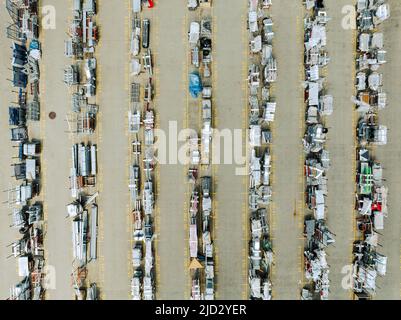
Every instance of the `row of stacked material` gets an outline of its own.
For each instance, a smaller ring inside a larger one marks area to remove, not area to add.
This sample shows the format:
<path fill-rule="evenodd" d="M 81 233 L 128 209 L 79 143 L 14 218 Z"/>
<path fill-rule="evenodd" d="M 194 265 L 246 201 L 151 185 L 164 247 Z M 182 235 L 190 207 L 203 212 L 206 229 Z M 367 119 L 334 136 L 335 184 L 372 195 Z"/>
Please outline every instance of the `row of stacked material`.
<path fill-rule="evenodd" d="M 133 276 L 131 280 L 131 292 L 133 300 L 154 300 L 156 287 L 155 279 L 154 254 L 155 190 L 155 139 L 154 135 L 155 121 L 155 109 L 154 98 L 152 56 L 150 46 L 150 19 L 142 19 L 142 7 L 144 3 L 138 0 L 134 2 L 132 14 L 130 55 L 131 59 L 131 72 L 130 76 L 131 90 L 131 99 L 128 113 L 129 123 L 129 133 L 132 139 L 132 145 L 133 161 L 130 165 L 130 176 L 129 187 L 130 193 L 133 225 L 132 244 L 132 258 Z M 149 1 L 148 9 L 152 7 Z M 142 145 L 144 145 L 144 151 L 142 154 Z"/>
<path fill-rule="evenodd" d="M 205 176 L 201 178 L 199 184 L 198 179 L 192 180 L 193 188 L 190 201 L 189 216 L 189 242 L 190 266 L 192 285 L 191 300 L 215 300 L 215 284 L 213 236 L 212 211 L 212 177 Z"/>
<path fill-rule="evenodd" d="M 189 28 L 188 37 L 191 53 L 191 67 L 192 71 L 189 75 L 189 91 L 192 98 L 195 99 L 201 98 L 202 114 L 201 147 L 199 151 L 198 133 L 194 132 L 190 138 L 190 144 L 191 148 L 190 153 L 191 161 L 195 166 L 200 165 L 209 165 L 211 161 L 212 127 L 212 117 L 213 113 L 212 108 L 211 66 L 212 58 L 212 19 L 205 15 L 200 22 L 196 21 L 191 22 Z"/>
<path fill-rule="evenodd" d="M 307 208 L 304 225 L 304 235 L 306 239 L 304 250 L 304 266 L 306 282 L 302 290 L 302 299 L 311 300 L 328 300 L 330 282 L 329 277 L 329 266 L 326 260 L 325 248 L 335 240 L 326 225 L 326 215 L 325 198 L 327 194 L 327 171 L 330 166 L 329 152 L 325 148 L 328 130 L 325 125 L 326 116 L 332 115 L 333 109 L 333 97 L 327 94 L 325 86 L 325 79 L 322 74 L 329 61 L 326 49 L 326 25 L 329 19 L 326 13 L 323 1 L 311 0 L 305 2 L 307 13 L 304 20 L 304 49 L 305 87 L 304 96 L 306 107 L 305 119 L 306 123 L 306 130 L 303 142 L 305 157 L 304 171 L 306 184 L 305 197 Z"/>
<path fill-rule="evenodd" d="M 249 242 L 249 275 L 250 299 L 261 300 L 271 300 L 271 268 L 273 261 L 273 254 L 268 221 L 268 208 L 271 201 L 272 190 L 271 185 L 271 160 L 270 147 L 272 136 L 270 127 L 275 118 L 276 103 L 271 95 L 271 88 L 277 77 L 277 71 L 276 60 L 273 54 L 273 40 L 274 36 L 272 20 L 268 12 L 272 1 L 249 0 L 248 13 L 249 48 L 250 55 L 248 75 L 248 85 L 249 147 L 248 152 L 249 160 L 249 206 L 250 234 L 251 238 Z"/>
<path fill-rule="evenodd" d="M 381 165 L 376 159 L 371 147 L 375 145 L 385 145 L 387 141 L 387 127 L 380 125 L 378 120 L 379 110 L 386 108 L 386 94 L 383 89 L 382 75 L 379 71 L 381 65 L 386 62 L 386 53 L 383 42 L 383 33 L 377 31 L 377 27 L 384 21 L 389 18 L 389 6 L 385 0 L 376 0 L 372 1 L 358 0 L 356 9 L 358 33 L 357 37 L 356 76 L 356 92 L 355 103 L 359 121 L 356 129 L 358 144 L 356 152 L 357 162 L 357 175 L 356 180 L 357 190 L 355 207 L 357 212 L 357 238 L 354 244 L 353 253 L 353 290 L 358 298 L 371 298 L 376 292 L 376 276 L 385 276 L 386 270 L 387 258 L 376 251 L 379 242 L 378 235 L 384 228 L 384 218 L 387 214 L 387 189 L 383 183 L 383 170 Z"/>
<path fill-rule="evenodd" d="M 94 135 L 96 127 L 96 117 L 98 110 L 96 103 L 96 76 L 97 62 L 95 56 L 95 48 L 98 42 L 98 29 L 96 25 L 96 0 L 74 0 L 72 10 L 73 16 L 68 32 L 69 38 L 65 42 L 65 56 L 71 59 L 72 63 L 64 68 L 64 81 L 71 93 L 71 108 L 67 117 L 70 133 L 75 141 L 87 141 L 74 143 L 71 149 L 70 189 L 73 200 L 67 207 L 67 212 L 72 224 L 73 261 L 72 266 L 72 284 L 76 299 L 81 300 L 96 300 L 98 295 L 95 282 L 87 286 L 88 263 L 97 260 L 98 207 L 95 201 L 98 195 L 96 190 L 97 174 L 97 147 L 94 141 Z"/>
<path fill-rule="evenodd" d="M 211 1 L 201 1 L 199 11 L 200 21 L 191 21 L 189 28 L 188 39 L 191 52 L 189 53 L 191 62 L 189 80 L 189 90 L 194 102 L 201 100 L 201 117 L 201 145 L 199 146 L 198 132 L 191 130 L 188 143 L 189 147 L 189 164 L 188 179 L 191 189 L 190 205 L 188 214 L 189 232 L 189 265 L 192 289 L 191 294 L 191 300 L 215 300 L 215 266 L 213 237 L 214 239 L 213 218 L 212 193 L 213 178 L 210 171 L 213 115 L 212 108 L 212 38 L 212 32 Z M 202 178 L 197 177 L 202 169 L 206 173 Z M 188 4 L 189 10 L 196 10 L 198 6 L 192 7 Z"/>
<path fill-rule="evenodd" d="M 41 144 L 39 140 L 29 139 L 28 133 L 29 129 L 29 121 L 39 121 L 40 100 L 39 83 L 40 74 L 39 65 L 41 54 L 40 42 L 38 41 L 39 31 L 38 5 L 37 0 L 23 1 L 6 0 L 6 8 L 10 15 L 12 22 L 7 29 L 7 36 L 13 40 L 12 53 L 12 68 L 13 76 L 12 83 L 18 94 L 17 100 L 9 108 L 9 121 L 12 143 L 16 145 L 18 153 L 14 159 L 19 159 L 12 166 L 14 176 L 18 184 L 8 189 L 8 202 L 12 212 L 12 220 L 11 227 L 18 229 L 21 237 L 10 245 L 12 251 L 10 256 L 16 257 L 18 264 L 18 274 L 23 280 L 10 289 L 10 300 L 38 300 L 43 299 L 45 290 L 44 286 L 45 266 L 43 242 L 44 238 L 43 205 L 38 199 L 40 188 L 40 160 Z"/>

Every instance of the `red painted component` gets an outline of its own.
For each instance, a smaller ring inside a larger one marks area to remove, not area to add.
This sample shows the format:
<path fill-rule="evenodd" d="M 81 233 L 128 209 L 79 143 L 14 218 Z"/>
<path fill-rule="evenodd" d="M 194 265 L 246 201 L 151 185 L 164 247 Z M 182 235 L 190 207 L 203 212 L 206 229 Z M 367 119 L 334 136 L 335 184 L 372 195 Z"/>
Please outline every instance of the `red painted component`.
<path fill-rule="evenodd" d="M 148 8 L 153 8 L 154 6 L 154 1 L 152 0 L 148 0 Z"/>

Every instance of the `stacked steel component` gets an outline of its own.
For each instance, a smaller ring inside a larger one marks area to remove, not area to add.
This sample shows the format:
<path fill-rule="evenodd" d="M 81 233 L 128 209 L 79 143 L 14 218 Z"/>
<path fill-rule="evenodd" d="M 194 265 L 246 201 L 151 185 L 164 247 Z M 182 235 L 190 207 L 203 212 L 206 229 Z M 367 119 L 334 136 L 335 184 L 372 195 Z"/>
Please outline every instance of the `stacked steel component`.
<path fill-rule="evenodd" d="M 276 60 L 273 54 L 273 22 L 269 14 L 269 10 L 272 1 L 249 0 L 248 13 L 249 47 L 250 57 L 248 75 L 248 91 L 249 141 L 248 158 L 249 168 L 249 222 L 250 230 L 249 253 L 249 287 L 250 291 L 249 298 L 253 300 L 271 300 L 272 285 L 270 277 L 273 260 L 273 254 L 268 222 L 268 210 L 272 193 L 270 177 L 271 163 L 270 145 L 272 138 L 270 127 L 275 118 L 276 103 L 271 95 L 271 88 L 277 77 L 277 67 Z"/>
<path fill-rule="evenodd" d="M 69 39 L 65 41 L 65 56 L 72 59 L 71 65 L 66 66 L 64 70 L 64 82 L 70 89 L 72 93 L 71 110 L 68 114 L 68 123 L 70 132 L 77 135 L 91 135 L 95 132 L 96 126 L 96 117 L 98 110 L 96 103 L 96 79 L 97 61 L 95 57 L 95 50 L 98 40 L 98 29 L 96 25 L 96 4 L 95 0 L 74 0 L 73 5 L 73 18 L 68 31 Z"/>
<path fill-rule="evenodd" d="M 376 276 L 385 276 L 386 270 L 387 258 L 376 251 L 379 241 L 379 234 L 384 228 L 384 219 L 387 215 L 387 188 L 383 183 L 383 170 L 381 164 L 376 160 L 372 146 L 387 144 L 387 127 L 379 124 L 379 111 L 386 107 L 386 94 L 383 89 L 382 75 L 379 71 L 381 65 L 386 64 L 386 53 L 383 42 L 383 33 L 377 31 L 378 26 L 384 21 L 388 19 L 390 14 L 390 9 L 385 0 L 376 0 L 372 1 L 358 0 L 356 8 L 357 18 L 356 93 L 354 100 L 359 119 L 356 130 L 357 140 L 357 148 L 356 152 L 357 162 L 356 193 L 356 200 L 355 209 L 357 213 L 357 238 L 354 244 L 353 253 L 353 290 L 356 296 L 361 299 L 371 298 L 376 293 Z"/>
<path fill-rule="evenodd" d="M 192 282 L 191 300 L 215 300 L 214 267 L 214 253 L 213 240 L 212 217 L 212 177 L 205 176 L 201 178 L 199 183 L 195 176 L 193 182 L 193 190 L 191 195 L 189 213 L 189 245 L 191 278 Z"/>
<path fill-rule="evenodd" d="M 130 74 L 131 88 L 131 99 L 128 113 L 129 133 L 132 140 L 132 162 L 130 166 L 130 178 L 129 185 L 132 214 L 132 260 L 133 276 L 131 280 L 131 294 L 133 300 L 154 300 L 156 296 L 155 261 L 154 242 L 156 189 L 155 172 L 156 168 L 155 149 L 155 139 L 154 135 L 155 125 L 154 78 L 153 71 L 150 36 L 150 19 L 142 18 L 143 1 L 133 1 L 132 15 L 130 57 L 131 55 L 131 70 Z M 149 1 L 147 8 L 153 8 L 153 3 Z M 142 146 L 144 146 L 144 151 L 142 154 Z M 143 89 L 144 95 L 140 94 Z"/>
<path fill-rule="evenodd" d="M 21 237 L 10 245 L 12 251 L 10 256 L 16 257 L 18 264 L 18 274 L 23 280 L 10 289 L 10 300 L 40 300 L 44 298 L 45 288 L 44 289 L 45 263 L 43 243 L 44 237 L 43 205 L 39 198 L 40 186 L 40 161 L 41 143 L 37 140 L 28 138 L 29 121 L 39 121 L 40 113 L 40 99 L 39 82 L 40 76 L 39 63 L 41 56 L 41 48 L 39 40 L 39 28 L 38 5 L 37 0 L 22 1 L 18 0 L 7 0 L 5 5 L 13 23 L 7 27 L 7 36 L 13 40 L 12 51 L 12 60 L 11 64 L 13 73 L 12 84 L 17 93 L 17 100 L 9 108 L 9 122 L 11 134 L 11 142 L 17 145 L 18 155 L 13 159 L 18 159 L 17 163 L 12 164 L 13 174 L 18 184 L 8 189 L 8 204 L 12 211 L 12 222 L 11 227 L 19 230 Z"/>
<path fill-rule="evenodd" d="M 212 88 L 213 71 L 212 66 L 212 47 L 213 43 L 212 28 L 213 23 L 211 7 L 211 0 L 208 1 L 188 1 L 188 9 L 192 11 L 198 11 L 197 20 L 190 23 L 188 36 L 190 60 L 189 90 L 193 103 L 200 102 L 201 110 L 201 141 L 199 146 L 199 136 L 197 130 L 191 130 L 188 142 L 189 148 L 189 161 L 188 180 L 190 184 L 191 196 L 188 213 L 189 235 L 189 264 L 191 283 L 191 300 L 215 300 L 215 276 L 213 212 L 212 198 L 213 178 L 211 170 L 212 132 L 213 113 L 212 108 L 213 103 Z M 204 172 L 203 176 L 198 178 L 200 170 Z M 191 14 L 191 18 L 195 16 L 195 12 Z"/>
<path fill-rule="evenodd" d="M 204 16 L 203 16 L 201 21 L 193 21 L 190 23 L 189 30 L 188 39 L 191 52 L 191 60 L 192 70 L 189 76 L 189 90 L 192 98 L 195 99 L 202 98 L 202 125 L 201 136 L 200 165 L 209 165 L 211 161 L 212 129 L 212 114 L 213 116 L 212 105 L 211 67 L 212 59 L 212 19 L 203 11 Z"/>
<path fill-rule="evenodd" d="M 329 60 L 326 48 L 326 25 L 329 20 L 325 10 L 323 1 L 311 0 L 304 3 L 308 12 L 304 20 L 304 45 L 305 91 L 306 115 L 305 113 L 306 127 L 303 143 L 305 155 L 304 171 L 306 184 L 305 197 L 307 208 L 304 225 L 304 234 L 306 238 L 304 252 L 304 266 L 306 282 L 302 290 L 302 299 L 309 300 L 327 300 L 329 295 L 329 266 L 326 260 L 325 248 L 335 241 L 333 235 L 326 226 L 326 215 L 325 198 L 327 194 L 327 171 L 330 166 L 329 152 L 325 148 L 328 130 L 325 125 L 325 118 L 333 113 L 333 97 L 327 94 L 325 86 L 325 80 L 322 76 L 322 71 L 327 65 Z"/>
<path fill-rule="evenodd" d="M 187 6 L 188 10 L 193 11 L 197 10 L 198 7 L 203 8 L 210 8 L 212 4 L 212 0 L 187 0 Z"/>
<path fill-rule="evenodd" d="M 64 82 L 71 91 L 71 109 L 67 117 L 69 132 L 72 136 L 74 143 L 71 150 L 72 165 L 69 178 L 72 201 L 67 207 L 67 213 L 72 223 L 73 266 L 72 273 L 72 284 L 77 300 L 97 300 L 97 287 L 95 283 L 88 285 L 88 263 L 97 260 L 98 207 L 96 201 L 98 194 L 96 189 L 97 175 L 97 147 L 94 135 L 96 127 L 96 116 L 98 112 L 98 107 L 96 103 L 96 79 L 97 61 L 95 55 L 95 49 L 98 42 L 98 29 L 96 25 L 96 0 L 74 0 L 72 10 L 73 17 L 68 32 L 68 38 L 65 42 L 65 56 L 71 59 L 71 64 L 64 68 Z"/>

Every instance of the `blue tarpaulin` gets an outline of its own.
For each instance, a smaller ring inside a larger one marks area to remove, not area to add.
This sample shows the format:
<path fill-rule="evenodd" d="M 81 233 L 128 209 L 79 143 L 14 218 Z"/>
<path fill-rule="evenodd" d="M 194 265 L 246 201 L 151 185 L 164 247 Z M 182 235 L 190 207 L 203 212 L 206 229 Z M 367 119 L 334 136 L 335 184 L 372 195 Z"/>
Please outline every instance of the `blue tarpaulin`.
<path fill-rule="evenodd" d="M 40 48 L 40 43 L 36 40 L 32 40 L 30 44 L 30 50 L 36 49 L 39 50 Z"/>
<path fill-rule="evenodd" d="M 189 89 L 190 93 L 193 98 L 197 98 L 199 94 L 200 93 L 201 93 L 203 89 L 200 76 L 199 75 L 197 72 L 192 72 L 194 73 L 190 73 L 189 78 Z"/>

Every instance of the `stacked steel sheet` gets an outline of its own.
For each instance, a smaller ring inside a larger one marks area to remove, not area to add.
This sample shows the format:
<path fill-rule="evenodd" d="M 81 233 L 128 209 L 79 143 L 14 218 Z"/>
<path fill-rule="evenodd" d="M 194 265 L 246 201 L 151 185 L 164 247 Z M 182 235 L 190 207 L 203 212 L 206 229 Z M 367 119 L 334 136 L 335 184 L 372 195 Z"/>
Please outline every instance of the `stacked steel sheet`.
<path fill-rule="evenodd" d="M 272 139 L 270 128 L 275 119 L 276 103 L 271 95 L 271 88 L 277 77 L 277 64 L 273 52 L 273 22 L 269 12 L 271 1 L 249 0 L 248 13 L 249 47 L 250 56 L 248 74 L 248 97 L 249 135 L 248 140 L 249 187 L 248 198 L 250 235 L 249 248 L 249 298 L 253 300 L 268 300 L 272 299 L 271 268 L 273 261 L 273 253 L 268 220 L 268 210 L 271 199 L 272 191 L 270 178 L 271 164 L 270 144 Z"/>
<path fill-rule="evenodd" d="M 353 249 L 353 290 L 356 296 L 361 299 L 371 298 L 376 293 L 376 277 L 386 275 L 387 258 L 376 251 L 379 244 L 379 234 L 384 228 L 384 219 L 387 215 L 387 188 L 383 182 L 383 168 L 375 157 L 372 146 L 387 144 L 387 127 L 379 124 L 379 111 L 386 107 L 386 94 L 383 89 L 382 76 L 380 72 L 380 66 L 386 63 L 386 53 L 383 42 L 383 33 L 378 31 L 378 26 L 390 17 L 390 9 L 385 0 L 376 0 L 372 1 L 358 0 L 356 7 L 357 14 L 356 21 L 357 25 L 356 86 L 356 96 L 354 100 L 359 119 L 356 130 L 357 142 L 356 156 L 357 160 L 356 197 L 355 209 L 357 213 L 356 231 L 357 237 Z"/>
<path fill-rule="evenodd" d="M 97 61 L 95 55 L 95 49 L 98 42 L 98 29 L 96 25 L 96 0 L 74 0 L 72 10 L 73 18 L 68 30 L 69 39 L 65 41 L 65 56 L 71 59 L 71 64 L 64 68 L 64 82 L 69 87 L 71 94 L 71 109 L 67 117 L 69 131 L 74 141 L 82 141 L 84 135 L 86 143 L 74 143 L 71 150 L 70 189 L 73 202 L 67 205 L 67 212 L 72 224 L 73 265 L 72 276 L 72 284 L 76 299 L 80 300 L 89 299 L 94 300 L 98 299 L 96 284 L 87 285 L 87 279 L 88 275 L 87 268 L 88 263 L 97 260 L 97 243 L 98 209 L 96 201 L 98 194 L 96 185 L 97 181 L 97 147 L 94 135 L 96 128 L 96 117 L 98 110 L 96 103 L 96 79 Z"/>
<path fill-rule="evenodd" d="M 188 178 L 191 197 L 189 202 L 188 217 L 189 232 L 188 237 L 190 278 L 191 282 L 191 300 L 215 300 L 215 254 L 213 241 L 214 237 L 213 210 L 213 175 L 210 168 L 212 162 L 213 102 L 212 91 L 213 67 L 212 61 L 213 31 L 213 19 L 211 7 L 211 1 L 188 1 L 188 10 L 197 11 L 197 20 L 192 20 L 189 25 L 188 39 L 190 52 L 190 57 L 189 92 L 193 102 L 199 102 L 201 109 L 201 127 L 200 140 L 198 132 L 192 129 L 188 139 L 189 153 L 189 163 Z M 197 177 L 202 168 L 205 173 L 202 177 Z M 195 13 L 191 13 L 191 18 L 195 17 Z"/>
<path fill-rule="evenodd" d="M 134 1 L 132 9 L 131 40 L 130 52 L 131 60 L 131 70 L 130 74 L 131 88 L 131 97 L 128 115 L 130 137 L 132 141 L 132 161 L 129 168 L 130 172 L 129 188 L 131 201 L 130 205 L 132 213 L 132 261 L 133 275 L 131 279 L 131 294 L 133 300 L 154 300 L 156 295 L 155 246 L 154 236 L 156 209 L 156 184 L 155 133 L 155 119 L 156 113 L 154 97 L 154 90 L 153 57 L 151 51 L 151 19 L 142 18 L 142 10 L 148 10 L 154 6 L 150 1 L 146 9 L 143 2 Z M 144 94 L 140 95 L 142 89 Z M 144 152 L 141 151 L 144 145 Z"/>
<path fill-rule="evenodd" d="M 39 63 L 41 55 L 41 49 L 39 39 L 39 28 L 38 5 L 37 0 L 22 1 L 6 0 L 6 7 L 13 22 L 7 28 L 7 36 L 13 40 L 12 51 L 12 57 L 13 87 L 18 90 L 18 101 L 9 107 L 9 122 L 11 133 L 11 140 L 13 144 L 17 144 L 18 156 L 18 162 L 12 165 L 14 176 L 19 185 L 11 187 L 8 191 L 8 202 L 12 212 L 12 222 L 11 227 L 19 230 L 22 237 L 11 244 L 12 255 L 18 260 L 18 274 L 23 280 L 10 289 L 10 300 L 39 300 L 44 298 L 45 288 L 44 289 L 45 264 L 43 243 L 44 233 L 44 226 L 42 204 L 38 198 L 40 189 L 40 158 L 41 146 L 40 141 L 34 139 L 30 140 L 28 136 L 29 121 L 39 121 L 40 114 L 39 109 L 40 99 L 39 82 L 40 78 Z"/>
<path fill-rule="evenodd" d="M 305 198 L 307 209 L 305 216 L 304 229 L 305 242 L 304 253 L 304 266 L 306 282 L 302 290 L 302 299 L 309 300 L 328 300 L 330 283 L 329 276 L 329 266 L 327 262 L 325 248 L 334 242 L 334 236 L 328 229 L 326 225 L 326 214 L 325 199 L 327 195 L 327 171 L 330 166 L 329 151 L 325 148 L 328 130 L 325 125 L 325 120 L 333 111 L 333 97 L 327 94 L 325 86 L 325 80 L 322 74 L 329 61 L 326 46 L 327 41 L 326 32 L 326 25 L 329 20 L 326 13 L 323 1 L 313 0 L 305 2 L 307 14 L 304 20 L 304 48 L 305 88 L 304 95 L 306 106 L 306 128 L 303 143 L 305 155 L 304 173 L 305 177 Z"/>

